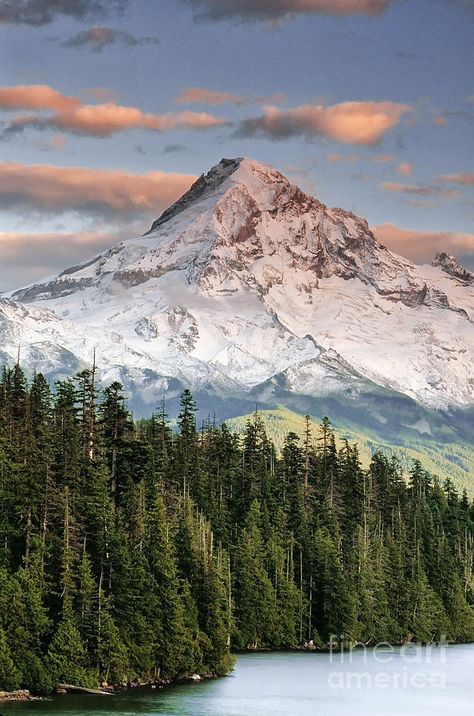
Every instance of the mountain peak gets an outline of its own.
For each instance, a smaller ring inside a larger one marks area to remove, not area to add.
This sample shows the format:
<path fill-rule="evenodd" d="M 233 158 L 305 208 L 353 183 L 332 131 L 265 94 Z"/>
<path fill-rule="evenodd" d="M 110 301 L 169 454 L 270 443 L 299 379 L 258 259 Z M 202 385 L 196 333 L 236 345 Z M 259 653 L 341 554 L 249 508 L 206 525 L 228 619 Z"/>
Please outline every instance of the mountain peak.
<path fill-rule="evenodd" d="M 289 184 L 288 180 L 278 171 L 253 159 L 245 157 L 237 158 L 223 158 L 206 173 L 201 175 L 194 183 L 189 190 L 155 220 L 145 236 L 151 233 L 165 223 L 172 219 L 192 205 L 209 197 L 221 187 L 231 176 L 235 182 L 246 186 L 250 191 L 255 190 L 256 185 L 268 183 Z"/>
<path fill-rule="evenodd" d="M 184 194 L 172 205 L 163 212 L 153 223 L 146 235 L 152 232 L 160 226 L 176 216 L 187 208 L 192 204 L 204 198 L 211 193 L 236 171 L 243 159 L 243 158 L 230 159 L 222 158 L 220 162 L 209 170 L 206 174 L 202 174 L 193 184 L 189 190 Z"/>

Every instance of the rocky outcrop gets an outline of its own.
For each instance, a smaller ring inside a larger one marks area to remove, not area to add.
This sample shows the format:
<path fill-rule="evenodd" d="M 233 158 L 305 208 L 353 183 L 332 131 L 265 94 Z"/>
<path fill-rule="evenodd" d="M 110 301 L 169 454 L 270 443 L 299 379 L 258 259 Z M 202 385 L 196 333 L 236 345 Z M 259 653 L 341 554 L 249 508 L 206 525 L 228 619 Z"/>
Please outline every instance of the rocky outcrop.
<path fill-rule="evenodd" d="M 0 691 L 0 702 L 13 701 L 11 702 L 26 701 L 35 700 L 35 697 L 32 697 L 29 691 L 25 689 L 13 691 L 12 692 L 4 691 Z"/>
<path fill-rule="evenodd" d="M 435 256 L 431 263 L 432 266 L 439 267 L 446 273 L 451 276 L 458 279 L 465 284 L 470 284 L 474 283 L 474 273 L 469 271 L 459 264 L 457 260 L 453 255 L 439 251 Z"/>

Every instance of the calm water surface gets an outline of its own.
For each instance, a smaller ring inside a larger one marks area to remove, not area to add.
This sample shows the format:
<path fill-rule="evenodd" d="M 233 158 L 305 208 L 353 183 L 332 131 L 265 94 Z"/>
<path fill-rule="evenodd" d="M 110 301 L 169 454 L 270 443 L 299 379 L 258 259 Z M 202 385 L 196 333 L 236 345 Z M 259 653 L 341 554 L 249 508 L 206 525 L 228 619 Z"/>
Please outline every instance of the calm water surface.
<path fill-rule="evenodd" d="M 253 654 L 239 656 L 234 673 L 230 676 L 216 681 L 172 687 L 161 691 L 144 689 L 123 692 L 113 696 L 61 696 L 49 701 L 21 704 L 0 704 L 0 712 L 6 716 L 17 714 L 23 716 L 82 716 L 86 714 L 93 716 L 145 714 L 149 716 L 291 716 L 404 716 L 474 716 L 474 645 L 449 646 L 446 650 L 411 647 L 407 652 L 385 650 L 353 653 L 351 661 L 346 653 L 343 662 L 340 655 L 301 653 Z"/>

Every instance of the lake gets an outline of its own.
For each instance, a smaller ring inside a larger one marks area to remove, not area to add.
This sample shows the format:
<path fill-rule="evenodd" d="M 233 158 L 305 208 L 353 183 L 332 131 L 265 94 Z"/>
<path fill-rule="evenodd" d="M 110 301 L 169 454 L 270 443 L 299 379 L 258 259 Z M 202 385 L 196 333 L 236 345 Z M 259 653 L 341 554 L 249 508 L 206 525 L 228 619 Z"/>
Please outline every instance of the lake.
<path fill-rule="evenodd" d="M 111 696 L 68 695 L 55 697 L 52 701 L 0 704 L 0 712 L 6 716 L 17 714 L 24 716 L 81 716 L 86 713 L 90 716 L 129 716 L 133 714 L 171 716 L 364 716 L 371 714 L 378 716 L 442 716 L 471 716 L 474 712 L 474 645 L 458 645 L 445 648 L 413 647 L 393 650 L 387 647 L 341 655 L 300 652 L 262 653 L 239 655 L 233 675 L 218 680 L 174 686 L 162 690 L 140 689 L 127 691 Z"/>

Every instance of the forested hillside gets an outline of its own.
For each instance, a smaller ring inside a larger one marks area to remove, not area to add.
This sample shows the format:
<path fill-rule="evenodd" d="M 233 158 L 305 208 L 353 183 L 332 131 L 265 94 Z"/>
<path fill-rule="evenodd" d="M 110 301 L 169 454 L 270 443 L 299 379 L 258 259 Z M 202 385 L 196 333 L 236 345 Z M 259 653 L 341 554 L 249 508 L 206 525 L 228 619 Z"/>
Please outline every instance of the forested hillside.
<path fill-rule="evenodd" d="M 170 430 L 164 402 L 150 418 L 134 424 L 118 382 L 98 392 L 92 370 L 50 387 L 41 374 L 28 383 L 19 365 L 0 377 L 0 689 L 28 688 L 45 693 L 61 682 L 84 685 L 175 677 L 185 674 L 225 674 L 231 666 L 230 648 L 288 648 L 311 641 L 324 646 L 332 634 L 366 642 L 438 639 L 442 634 L 455 641 L 474 640 L 474 506 L 447 481 L 442 486 L 415 463 L 407 476 L 396 461 L 376 453 L 368 470 L 362 469 L 356 447 L 345 442 L 338 448 L 328 418 L 315 433 L 309 422 L 303 435 L 288 434 L 278 455 L 258 414 L 248 420 L 242 438 L 211 419 L 196 427 L 196 407 L 190 391 L 183 392 L 177 432 Z"/>
<path fill-rule="evenodd" d="M 394 424 L 379 431 L 349 419 L 344 419 L 331 413 L 331 421 L 335 429 L 336 439 L 347 439 L 350 443 L 357 442 L 362 465 L 367 468 L 375 451 L 381 451 L 388 455 L 395 455 L 405 470 L 409 471 L 412 462 L 417 459 L 424 469 L 441 479 L 450 478 L 457 490 L 461 492 L 465 489 L 469 497 L 474 497 L 474 445 L 456 431 L 452 414 L 447 417 L 438 412 L 433 422 L 441 416 L 445 419 L 432 431 L 428 423 L 424 424 L 421 418 L 414 426 L 409 426 L 410 419 L 404 415 L 397 404 L 393 404 L 390 411 Z M 281 405 L 268 409 L 259 409 L 259 414 L 264 423 L 267 434 L 275 444 L 277 450 L 281 450 L 288 432 L 304 433 L 306 417 Z M 229 418 L 227 422 L 229 427 L 242 433 L 249 417 L 247 414 Z M 312 430 L 317 427 L 318 422 L 317 418 L 311 418 Z M 328 411 L 314 413 L 322 416 Z M 470 422 L 474 426 L 474 412 Z M 365 412 L 370 415 L 371 411 L 368 407 Z M 467 428 L 469 418 L 465 420 Z"/>

